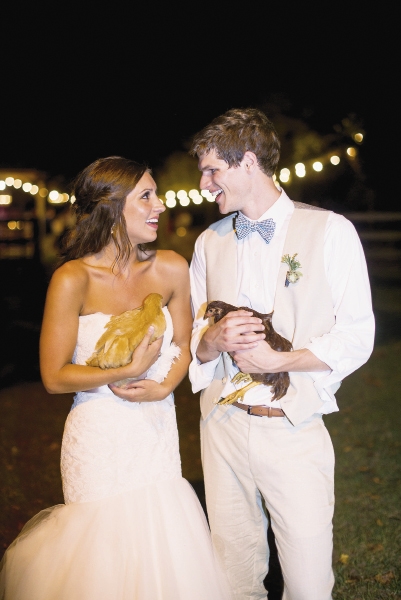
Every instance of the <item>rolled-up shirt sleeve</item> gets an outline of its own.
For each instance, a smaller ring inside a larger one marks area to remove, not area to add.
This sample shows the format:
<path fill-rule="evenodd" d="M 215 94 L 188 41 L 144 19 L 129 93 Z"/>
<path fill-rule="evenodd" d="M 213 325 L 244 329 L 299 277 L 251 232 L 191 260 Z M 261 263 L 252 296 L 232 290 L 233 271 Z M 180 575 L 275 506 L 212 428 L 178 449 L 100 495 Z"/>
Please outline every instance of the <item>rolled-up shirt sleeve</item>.
<path fill-rule="evenodd" d="M 324 254 L 326 275 L 331 289 L 336 323 L 330 331 L 319 338 L 312 338 L 305 347 L 329 366 L 331 370 L 312 374 L 316 388 L 323 400 L 331 401 L 342 380 L 361 366 L 368 360 L 373 350 L 375 326 L 367 267 L 363 249 L 358 235 L 352 223 L 339 214 L 331 213 L 326 227 L 324 249 Z"/>
<path fill-rule="evenodd" d="M 200 363 L 196 356 L 196 352 L 201 338 L 208 327 L 208 322 L 203 319 L 207 304 L 206 279 L 206 264 L 204 250 L 204 234 L 201 234 L 197 240 L 195 245 L 194 252 L 190 267 L 191 291 L 191 297 L 192 309 L 194 321 L 191 342 L 191 347 L 192 361 L 189 367 L 189 377 L 192 387 L 194 393 L 206 388 L 212 382 L 214 374 L 219 358 L 209 362 L 204 363 Z"/>

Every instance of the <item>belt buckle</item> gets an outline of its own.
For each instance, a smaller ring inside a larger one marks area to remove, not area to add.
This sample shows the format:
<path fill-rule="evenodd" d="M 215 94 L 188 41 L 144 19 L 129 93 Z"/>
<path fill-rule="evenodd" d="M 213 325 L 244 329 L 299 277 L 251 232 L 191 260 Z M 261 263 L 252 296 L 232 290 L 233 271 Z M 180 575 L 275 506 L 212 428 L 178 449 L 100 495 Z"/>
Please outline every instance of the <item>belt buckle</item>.
<path fill-rule="evenodd" d="M 253 407 L 252 405 L 248 405 L 247 412 L 248 415 L 253 416 L 261 417 L 264 415 L 261 415 L 251 412 L 251 410 Z"/>

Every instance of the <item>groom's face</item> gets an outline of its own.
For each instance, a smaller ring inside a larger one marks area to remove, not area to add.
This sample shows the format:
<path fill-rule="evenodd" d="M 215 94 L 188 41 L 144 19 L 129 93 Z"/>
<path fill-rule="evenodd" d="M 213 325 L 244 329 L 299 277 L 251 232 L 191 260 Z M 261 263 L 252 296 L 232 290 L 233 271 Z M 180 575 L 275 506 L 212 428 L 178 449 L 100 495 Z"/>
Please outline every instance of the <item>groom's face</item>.
<path fill-rule="evenodd" d="M 249 192 L 249 180 L 244 162 L 244 159 L 238 167 L 230 167 L 227 162 L 217 157 L 215 149 L 201 156 L 198 165 L 201 172 L 200 188 L 207 190 L 214 196 L 219 208 L 220 213 L 225 214 L 242 209 L 245 204 L 247 196 Z"/>

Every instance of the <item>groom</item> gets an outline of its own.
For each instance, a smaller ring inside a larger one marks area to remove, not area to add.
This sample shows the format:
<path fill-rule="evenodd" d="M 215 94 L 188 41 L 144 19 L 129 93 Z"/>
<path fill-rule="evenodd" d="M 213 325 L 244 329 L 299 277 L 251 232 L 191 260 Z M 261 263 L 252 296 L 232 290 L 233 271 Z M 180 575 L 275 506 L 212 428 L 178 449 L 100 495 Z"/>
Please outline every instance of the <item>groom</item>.
<path fill-rule="evenodd" d="M 366 264 L 360 241 L 351 223 L 340 215 L 308 205 L 294 202 L 272 181 L 279 159 L 280 144 L 274 126 L 261 111 L 254 109 L 232 109 L 214 120 L 194 137 L 191 154 L 198 156 L 201 175 L 200 187 L 212 193 L 222 215 L 233 213 L 209 227 L 197 240 L 191 266 L 191 281 L 194 322 L 190 376 L 194 393 L 201 390 L 201 408 L 202 456 L 208 513 L 215 549 L 227 573 L 236 600 L 267 598 L 263 583 L 268 567 L 267 524 L 266 507 L 270 516 L 284 579 L 284 600 L 330 600 L 334 581 L 332 566 L 332 521 L 334 505 L 334 458 L 331 440 L 321 416 L 338 410 L 334 394 L 344 378 L 367 361 L 373 348 L 374 323 Z M 247 306 L 261 313 L 273 312 L 273 327 L 293 344 L 293 352 L 276 352 L 265 342 L 262 322 L 244 310 L 231 312 L 218 322 L 207 325 L 203 318 L 206 304 L 217 299 L 238 306 Z M 290 372 L 290 386 L 283 399 L 272 401 L 271 387 L 259 385 L 246 392 L 244 399 L 229 405 L 216 404 L 237 389 L 231 381 L 239 369 L 245 373 Z"/>

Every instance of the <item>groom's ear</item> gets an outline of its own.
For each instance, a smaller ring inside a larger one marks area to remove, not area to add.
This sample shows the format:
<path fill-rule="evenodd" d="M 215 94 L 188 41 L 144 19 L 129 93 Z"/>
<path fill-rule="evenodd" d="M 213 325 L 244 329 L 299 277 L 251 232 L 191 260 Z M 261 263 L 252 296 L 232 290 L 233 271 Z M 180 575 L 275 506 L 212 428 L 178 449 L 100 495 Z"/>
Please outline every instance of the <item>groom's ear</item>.
<path fill-rule="evenodd" d="M 245 168 L 246 172 L 247 172 L 251 174 L 255 169 L 259 167 L 258 165 L 258 161 L 256 155 L 251 151 L 246 151 L 244 154 L 242 161 L 241 161 Z"/>

